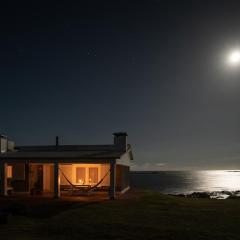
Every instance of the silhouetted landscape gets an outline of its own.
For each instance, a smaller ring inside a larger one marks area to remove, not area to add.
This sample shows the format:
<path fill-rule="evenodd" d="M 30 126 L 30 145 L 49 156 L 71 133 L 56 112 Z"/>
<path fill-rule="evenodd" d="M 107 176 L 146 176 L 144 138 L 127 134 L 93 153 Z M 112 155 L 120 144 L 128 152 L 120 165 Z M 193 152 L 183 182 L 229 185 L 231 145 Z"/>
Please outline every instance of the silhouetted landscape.
<path fill-rule="evenodd" d="M 0 87 L 0 240 L 39 240 L 102 239 L 133 240 L 137 239 L 190 240 L 240 240 L 240 30 L 240 0 L 108 0 L 64 1 L 1 1 L 0 64 Z"/>
<path fill-rule="evenodd" d="M 1 235 L 3 239 L 76 239 L 82 238 L 93 239 L 182 239 L 239 239 L 239 219 L 240 209 L 239 200 L 230 199 L 228 200 L 221 200 L 197 198 L 186 198 L 169 196 L 154 192 L 148 191 L 131 191 L 127 195 L 112 202 L 110 201 L 83 202 L 67 200 L 63 201 L 59 200 L 51 201 L 44 199 L 35 202 L 31 201 L 17 200 L 8 201 L 7 205 L 12 209 L 12 217 L 7 225 L 0 225 Z M 4 204 L 2 198 L 0 205 Z"/>

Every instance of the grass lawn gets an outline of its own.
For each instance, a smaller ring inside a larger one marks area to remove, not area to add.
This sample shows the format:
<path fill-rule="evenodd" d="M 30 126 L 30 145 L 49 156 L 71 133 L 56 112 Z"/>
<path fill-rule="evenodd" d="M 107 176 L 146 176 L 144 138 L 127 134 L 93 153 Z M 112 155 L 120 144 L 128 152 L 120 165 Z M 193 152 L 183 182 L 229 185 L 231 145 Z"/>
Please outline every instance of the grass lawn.
<path fill-rule="evenodd" d="M 193 240 L 204 239 L 218 240 L 221 239 L 240 239 L 240 199 L 218 200 L 194 198 L 185 198 L 163 195 L 159 193 L 148 191 L 132 191 L 123 198 L 113 201 L 106 201 L 85 203 L 81 203 L 76 201 L 70 202 L 53 202 L 56 200 L 49 200 L 48 202 L 35 204 L 25 203 L 4 203 L 14 205 L 17 210 L 15 216 L 10 216 L 8 224 L 0 225 L 0 238 L 3 239 L 25 240 L 30 239 L 56 239 L 60 240 L 67 239 L 166 239 L 195 239 Z"/>

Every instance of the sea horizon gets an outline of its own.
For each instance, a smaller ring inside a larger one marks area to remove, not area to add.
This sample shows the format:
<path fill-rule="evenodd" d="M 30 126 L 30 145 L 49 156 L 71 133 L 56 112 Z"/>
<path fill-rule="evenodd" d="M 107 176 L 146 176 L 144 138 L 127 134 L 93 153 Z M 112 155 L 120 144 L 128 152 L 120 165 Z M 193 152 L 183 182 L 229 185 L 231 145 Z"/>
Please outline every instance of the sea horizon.
<path fill-rule="evenodd" d="M 240 191 L 240 169 L 228 169 L 226 170 L 172 170 L 150 171 L 131 171 L 130 177 L 131 185 L 136 188 L 140 188 L 152 190 L 167 194 L 190 194 L 194 192 L 206 192 L 223 194 L 236 192 Z"/>
<path fill-rule="evenodd" d="M 186 171 L 239 171 L 240 173 L 240 169 L 191 169 L 193 170 L 189 169 L 181 169 L 177 170 L 173 169 L 172 170 L 170 169 L 168 170 L 130 170 L 130 172 L 135 172 L 133 173 L 138 172 L 171 172 Z"/>

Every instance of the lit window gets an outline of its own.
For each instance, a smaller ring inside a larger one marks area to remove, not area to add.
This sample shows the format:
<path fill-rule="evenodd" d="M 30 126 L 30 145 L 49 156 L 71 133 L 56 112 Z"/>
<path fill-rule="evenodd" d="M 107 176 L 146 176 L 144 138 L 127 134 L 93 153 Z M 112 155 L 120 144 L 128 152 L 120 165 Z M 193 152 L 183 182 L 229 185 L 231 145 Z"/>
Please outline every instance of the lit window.
<path fill-rule="evenodd" d="M 12 178 L 12 166 L 7 166 L 7 178 Z"/>
<path fill-rule="evenodd" d="M 98 181 L 98 168 L 96 167 L 90 167 L 89 170 L 89 184 L 96 184 Z"/>
<path fill-rule="evenodd" d="M 77 167 L 76 170 L 76 182 L 81 185 L 84 184 L 85 184 L 86 170 L 85 168 L 81 167 Z"/>

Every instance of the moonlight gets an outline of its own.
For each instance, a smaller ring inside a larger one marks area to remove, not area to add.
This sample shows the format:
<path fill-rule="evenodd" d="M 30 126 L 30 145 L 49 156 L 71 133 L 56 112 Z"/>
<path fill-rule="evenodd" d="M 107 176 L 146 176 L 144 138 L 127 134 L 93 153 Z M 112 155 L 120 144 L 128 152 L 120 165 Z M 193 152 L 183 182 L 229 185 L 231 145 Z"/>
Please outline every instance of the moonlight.
<path fill-rule="evenodd" d="M 240 64 L 240 52 L 239 50 L 235 50 L 231 52 L 230 53 L 228 57 L 228 61 L 227 61 L 230 66 L 239 66 Z"/>

